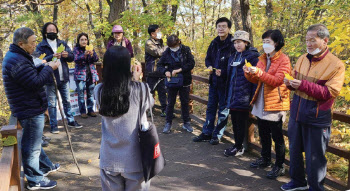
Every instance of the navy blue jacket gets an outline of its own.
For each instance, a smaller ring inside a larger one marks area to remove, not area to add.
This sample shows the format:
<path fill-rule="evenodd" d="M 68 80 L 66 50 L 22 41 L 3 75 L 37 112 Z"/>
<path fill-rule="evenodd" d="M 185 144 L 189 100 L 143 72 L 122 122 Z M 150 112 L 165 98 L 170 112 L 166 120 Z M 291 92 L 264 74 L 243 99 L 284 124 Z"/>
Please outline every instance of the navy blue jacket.
<path fill-rule="evenodd" d="M 174 58 L 171 55 L 171 51 L 169 47 L 165 50 L 162 56 L 157 64 L 157 70 L 163 74 L 164 74 L 164 76 L 167 71 L 171 72 L 174 70 L 182 68 L 182 72 L 181 73 L 183 76 L 183 85 L 186 86 L 190 85 L 192 82 L 192 78 L 191 71 L 194 67 L 195 65 L 195 61 L 193 56 L 189 47 L 181 44 L 180 49 L 176 52 L 181 51 L 182 61 L 183 62 L 176 62 Z"/>
<path fill-rule="evenodd" d="M 221 41 L 219 36 L 216 37 L 211 43 L 208 48 L 206 57 L 205 62 L 206 67 L 212 66 L 212 67 L 217 69 L 221 69 L 221 76 L 216 76 L 215 71 L 211 74 L 209 79 L 210 85 L 219 86 L 217 87 L 225 88 L 226 83 L 227 79 L 227 65 L 229 57 L 235 52 L 234 45 L 232 41 L 231 43 L 232 36 L 230 33 L 227 38 L 223 41 Z"/>
<path fill-rule="evenodd" d="M 44 113 L 48 106 L 48 103 L 44 86 L 51 77 L 53 70 L 50 66 L 41 66 L 40 69 L 36 68 L 33 61 L 32 56 L 28 54 L 25 50 L 14 44 L 10 44 L 9 50 L 4 58 L 2 67 L 3 79 L 5 90 L 6 96 L 8 100 L 12 114 L 20 120 L 32 117 Z"/>
<path fill-rule="evenodd" d="M 241 53 L 237 52 L 232 55 L 229 59 L 228 63 L 227 76 L 228 80 L 227 81 L 226 98 L 227 108 L 231 109 L 240 110 L 250 110 L 250 102 L 255 92 L 256 85 L 250 82 L 245 78 L 243 68 L 246 59 L 249 62 L 254 66 L 256 66 L 259 60 L 259 54 L 256 48 L 251 48 L 248 50 L 244 51 Z M 236 66 L 232 63 L 237 61 L 240 61 L 240 64 Z"/>
<path fill-rule="evenodd" d="M 68 57 L 66 58 L 61 57 L 60 59 L 62 67 L 64 80 L 63 82 L 68 82 L 69 80 L 69 68 L 67 62 L 73 62 L 74 60 L 74 55 L 70 48 L 64 41 L 57 39 L 57 47 L 59 47 L 62 43 L 65 47 L 65 51 L 69 52 L 68 53 Z M 52 61 L 53 55 L 54 53 L 51 47 L 45 38 L 44 40 L 43 38 L 42 42 L 39 43 L 36 48 L 36 51 L 41 54 L 45 53 L 47 55 L 44 57 L 44 61 L 45 60 L 48 62 Z M 55 77 L 58 85 L 60 85 L 61 81 L 60 80 L 58 69 L 54 71 Z M 47 81 L 47 84 L 53 84 L 53 80 L 51 76 L 50 80 Z"/>

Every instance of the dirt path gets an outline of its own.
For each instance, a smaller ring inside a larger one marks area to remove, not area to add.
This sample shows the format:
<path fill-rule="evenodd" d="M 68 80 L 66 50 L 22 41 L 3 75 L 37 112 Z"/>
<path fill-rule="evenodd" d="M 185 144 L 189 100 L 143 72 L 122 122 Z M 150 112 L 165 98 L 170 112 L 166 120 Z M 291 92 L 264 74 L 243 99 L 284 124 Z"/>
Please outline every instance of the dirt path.
<path fill-rule="evenodd" d="M 160 137 L 163 151 L 167 161 L 167 166 L 158 176 L 152 179 L 151 188 L 152 191 L 174 190 L 178 191 L 193 190 L 205 190 L 209 191 L 226 190 L 279 190 L 280 186 L 289 180 L 288 177 L 282 177 L 275 180 L 270 180 L 264 177 L 269 169 L 253 169 L 249 168 L 249 163 L 255 159 L 256 155 L 251 153 L 245 153 L 243 156 L 235 158 L 232 157 L 228 158 L 223 155 L 223 150 L 230 146 L 231 138 L 225 137 L 225 142 L 215 146 L 213 146 L 208 143 L 193 143 L 192 138 L 200 133 L 201 125 L 195 122 L 191 122 L 195 130 L 192 134 L 181 129 L 182 123 L 178 114 L 173 123 L 173 127 L 174 131 L 168 135 L 160 133 L 163 127 L 165 119 L 160 117 L 155 118 L 156 123 Z M 45 129 L 45 135 L 52 138 L 51 143 L 45 150 L 52 161 L 61 163 L 61 168 L 58 172 L 50 174 L 49 178 L 58 181 L 58 186 L 53 190 L 71 190 L 96 191 L 100 190 L 99 163 L 98 159 L 101 133 L 100 128 L 100 117 L 94 118 L 83 119 L 76 117 L 79 123 L 85 126 L 81 129 L 72 129 L 71 134 L 74 147 L 82 173 L 82 175 L 77 175 L 78 171 L 75 166 L 72 159 L 67 142 L 66 136 L 62 126 L 60 134 L 53 135 L 48 132 L 48 128 Z M 159 116 L 159 111 L 156 110 L 155 115 Z"/>

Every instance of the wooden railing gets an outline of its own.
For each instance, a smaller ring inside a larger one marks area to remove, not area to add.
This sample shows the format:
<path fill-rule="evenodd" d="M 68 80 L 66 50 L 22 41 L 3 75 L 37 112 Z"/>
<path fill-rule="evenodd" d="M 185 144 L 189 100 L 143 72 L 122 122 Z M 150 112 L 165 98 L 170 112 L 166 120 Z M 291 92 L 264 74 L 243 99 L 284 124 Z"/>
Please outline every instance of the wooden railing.
<path fill-rule="evenodd" d="M 24 190 L 23 176 L 21 176 L 21 152 L 20 143 L 22 136 L 22 128 L 17 129 L 16 125 L 10 125 L 8 126 L 3 126 L 0 131 L 2 138 L 10 136 L 15 136 L 17 139 L 17 144 L 12 146 L 3 147 L 2 154 L 0 160 L 0 191 L 20 191 Z"/>
<path fill-rule="evenodd" d="M 327 152 L 331 153 L 340 157 L 342 157 L 348 160 L 349 161 L 348 176 L 348 180 L 347 184 L 327 175 L 326 177 L 325 184 L 326 184 L 336 189 L 341 190 L 346 190 L 350 188 L 350 152 L 347 150 L 343 149 L 331 144 L 329 144 L 327 148 Z M 340 112 L 333 112 L 333 120 L 336 120 L 350 124 L 350 116 Z M 209 101 L 197 95 L 191 94 L 189 98 L 202 104 L 203 104 L 207 105 L 208 102 Z M 196 75 L 192 75 L 192 79 L 195 81 L 201 82 L 207 84 L 209 84 L 209 79 L 201 76 Z M 260 144 L 253 142 L 249 142 L 248 145 L 251 148 L 258 151 L 261 151 L 261 147 Z M 201 118 L 193 114 L 190 114 L 191 118 L 196 121 L 201 123 L 205 122 Z M 289 165 L 289 157 L 286 157 L 285 165 Z M 287 130 L 283 129 L 283 133 L 287 138 Z M 251 121 L 256 124 L 256 119 L 252 118 Z M 232 135 L 232 133 L 226 131 L 225 134 Z M 275 153 L 273 153 L 272 157 L 275 158 Z"/>

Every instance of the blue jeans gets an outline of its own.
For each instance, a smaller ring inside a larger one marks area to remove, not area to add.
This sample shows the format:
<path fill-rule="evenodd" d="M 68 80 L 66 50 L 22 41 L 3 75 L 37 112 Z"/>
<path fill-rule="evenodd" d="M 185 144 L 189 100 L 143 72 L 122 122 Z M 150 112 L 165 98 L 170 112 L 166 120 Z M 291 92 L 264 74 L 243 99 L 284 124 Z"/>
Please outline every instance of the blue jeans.
<path fill-rule="evenodd" d="M 56 128 L 57 126 L 57 111 L 56 109 L 57 99 L 54 85 L 46 85 L 46 90 L 48 101 L 48 108 L 50 120 L 50 124 L 51 128 Z M 65 114 L 67 119 L 68 123 L 70 123 L 74 122 L 74 117 L 71 112 L 70 96 L 69 87 L 69 82 L 63 83 L 65 82 L 63 82 L 58 85 L 58 90 L 61 96 Z"/>
<path fill-rule="evenodd" d="M 45 118 L 44 114 L 40 114 L 30 118 L 19 120 L 20 123 L 23 128 L 23 134 L 21 142 L 22 151 L 22 161 L 24 170 L 24 174 L 25 174 L 29 184 L 35 184 L 39 182 L 43 179 L 43 173 L 47 172 L 52 168 L 54 168 L 53 164 L 43 150 L 41 145 Z"/>
<path fill-rule="evenodd" d="M 86 109 L 84 95 L 84 90 L 86 90 L 87 98 L 87 104 L 86 102 L 87 108 L 87 113 L 94 112 L 93 107 L 94 103 L 93 92 L 95 85 L 90 77 L 90 80 L 86 81 L 75 81 L 76 83 L 78 94 L 78 101 L 80 114 L 86 114 Z"/>
<path fill-rule="evenodd" d="M 203 126 L 203 130 L 202 133 L 206 135 L 212 135 L 212 137 L 216 137 L 219 139 L 221 138 L 226 128 L 227 120 L 229 113 L 229 109 L 226 109 L 225 94 L 225 88 L 220 88 L 216 86 L 210 84 L 209 89 L 209 94 L 207 107 L 206 114 L 206 120 Z M 216 116 L 216 111 L 218 114 L 218 119 L 217 126 L 219 127 L 217 131 L 214 131 L 214 124 Z"/>

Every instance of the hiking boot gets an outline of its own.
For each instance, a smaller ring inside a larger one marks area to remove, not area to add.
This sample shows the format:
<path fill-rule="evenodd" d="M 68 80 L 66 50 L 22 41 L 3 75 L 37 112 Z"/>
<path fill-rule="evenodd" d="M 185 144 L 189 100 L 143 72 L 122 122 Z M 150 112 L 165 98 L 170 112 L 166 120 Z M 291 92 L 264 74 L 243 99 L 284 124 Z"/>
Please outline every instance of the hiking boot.
<path fill-rule="evenodd" d="M 213 137 L 210 141 L 209 143 L 212 145 L 218 145 L 220 141 L 219 140 L 217 137 Z"/>
<path fill-rule="evenodd" d="M 58 163 L 54 164 L 55 165 L 51 168 L 52 169 L 47 172 L 42 174 L 44 175 L 42 176 L 46 176 L 45 177 L 51 173 L 52 172 L 54 172 L 60 169 L 60 165 L 61 164 Z"/>
<path fill-rule="evenodd" d="M 285 184 L 281 186 L 281 190 L 288 191 L 304 190 L 308 190 L 308 188 L 307 184 L 303 185 L 300 185 L 296 184 L 292 179 L 290 182 Z"/>
<path fill-rule="evenodd" d="M 271 171 L 267 173 L 267 178 L 271 179 L 275 179 L 279 176 L 281 176 L 285 175 L 285 169 L 282 165 L 282 167 L 279 167 L 275 165 Z"/>
<path fill-rule="evenodd" d="M 94 112 L 90 112 L 86 115 L 88 115 L 92 117 L 97 117 L 97 114 Z"/>
<path fill-rule="evenodd" d="M 166 117 L 166 113 L 165 112 L 161 112 L 160 116 L 162 117 Z"/>
<path fill-rule="evenodd" d="M 189 133 L 193 132 L 193 128 L 191 126 L 190 122 L 185 122 L 182 127 L 184 129 L 188 132 L 191 132 Z"/>
<path fill-rule="evenodd" d="M 244 154 L 244 150 L 246 150 L 242 147 L 241 149 L 238 149 L 235 145 L 230 148 L 226 149 L 225 148 L 224 154 L 226 157 L 233 156 L 239 156 Z"/>
<path fill-rule="evenodd" d="M 78 129 L 84 127 L 76 122 L 78 121 L 72 121 L 74 122 L 69 122 L 68 125 L 70 127 L 74 127 Z"/>
<path fill-rule="evenodd" d="M 35 184 L 28 184 L 26 188 L 30 190 L 37 190 L 44 189 L 46 190 L 51 189 L 57 186 L 57 182 L 55 181 L 49 180 L 48 178 L 44 177 L 39 183 Z"/>
<path fill-rule="evenodd" d="M 85 119 L 88 118 L 88 115 L 84 113 L 80 115 L 80 117 Z"/>
<path fill-rule="evenodd" d="M 56 125 L 55 127 L 51 127 L 51 131 L 49 131 L 53 134 L 58 134 L 59 132 L 58 128 Z"/>
<path fill-rule="evenodd" d="M 255 161 L 251 163 L 250 162 L 250 167 L 253 168 L 263 168 L 271 166 L 271 160 L 268 160 L 262 157 L 261 157 Z"/>
<path fill-rule="evenodd" d="M 200 135 L 193 138 L 193 142 L 201 142 L 210 141 L 211 140 L 211 136 L 209 135 L 208 135 L 201 133 Z"/>
<path fill-rule="evenodd" d="M 171 123 L 166 123 L 165 127 L 164 127 L 163 132 L 164 134 L 168 134 L 172 131 L 170 130 L 171 128 Z"/>

